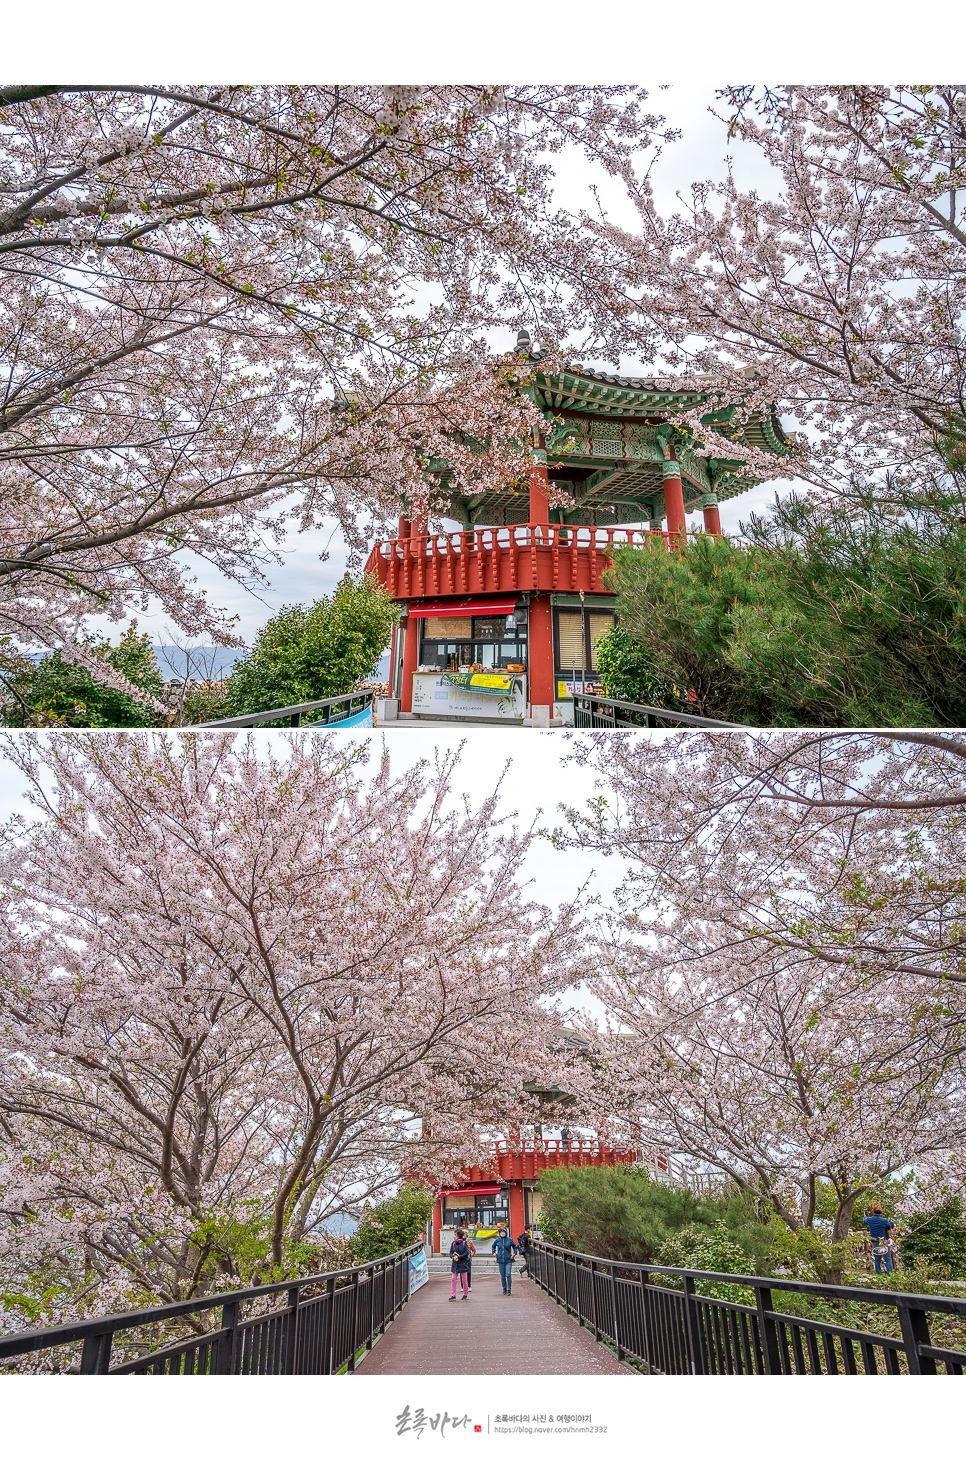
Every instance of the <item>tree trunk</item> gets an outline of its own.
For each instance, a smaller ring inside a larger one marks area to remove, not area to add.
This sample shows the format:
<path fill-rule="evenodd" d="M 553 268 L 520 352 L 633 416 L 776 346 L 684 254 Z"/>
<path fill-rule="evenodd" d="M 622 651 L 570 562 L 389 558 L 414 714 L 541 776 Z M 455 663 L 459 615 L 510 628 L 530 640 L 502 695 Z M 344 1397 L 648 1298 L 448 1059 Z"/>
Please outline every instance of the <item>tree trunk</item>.
<path fill-rule="evenodd" d="M 845 1242 L 850 1231 L 854 1207 L 860 1191 L 856 1190 L 840 1200 L 839 1207 L 833 1225 L 833 1242 Z"/>

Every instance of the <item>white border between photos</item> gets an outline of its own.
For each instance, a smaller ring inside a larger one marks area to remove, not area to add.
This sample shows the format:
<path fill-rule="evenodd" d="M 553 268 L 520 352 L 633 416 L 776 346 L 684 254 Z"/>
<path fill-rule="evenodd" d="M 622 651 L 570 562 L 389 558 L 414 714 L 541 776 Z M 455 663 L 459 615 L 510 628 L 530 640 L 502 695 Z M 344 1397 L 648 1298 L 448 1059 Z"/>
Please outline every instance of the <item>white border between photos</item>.
<path fill-rule="evenodd" d="M 229 1460 L 307 1460 L 445 1454 L 464 1460 L 517 1450 L 533 1456 L 570 1454 L 726 1459 L 776 1453 L 784 1460 L 807 1460 L 860 1445 L 865 1455 L 915 1453 L 948 1439 L 962 1447 L 964 1394 L 955 1384 L 884 1378 L 877 1386 L 848 1381 L 816 1387 L 782 1381 L 672 1378 L 540 1376 L 365 1377 L 364 1371 L 351 1378 L 263 1379 L 240 1385 L 226 1379 L 166 1386 L 80 1384 L 64 1378 L 23 1377 L 0 1379 L 0 1440 L 4 1453 L 39 1460 L 169 1460 L 215 1449 Z M 934 1 L 910 10 L 893 0 L 812 0 L 805 6 L 702 0 L 660 9 L 622 0 L 597 13 L 571 4 L 544 6 L 369 3 L 365 5 L 210 3 L 180 0 L 146 8 L 111 0 L 84 7 L 55 0 L 40 8 L 12 4 L 4 18 L 4 68 L 7 82 L 73 75 L 97 80 L 168 73 L 186 81 L 215 77 L 421 81 L 494 77 L 507 80 L 614 81 L 645 79 L 655 92 L 662 81 L 811 80 L 917 79 L 964 53 L 963 7 Z M 493 1434 L 491 1417 L 498 1413 L 572 1412 L 578 1404 L 603 1430 L 596 1434 Z M 470 1414 L 481 1431 L 397 1435 L 395 1419 L 406 1404 L 430 1413 Z"/>

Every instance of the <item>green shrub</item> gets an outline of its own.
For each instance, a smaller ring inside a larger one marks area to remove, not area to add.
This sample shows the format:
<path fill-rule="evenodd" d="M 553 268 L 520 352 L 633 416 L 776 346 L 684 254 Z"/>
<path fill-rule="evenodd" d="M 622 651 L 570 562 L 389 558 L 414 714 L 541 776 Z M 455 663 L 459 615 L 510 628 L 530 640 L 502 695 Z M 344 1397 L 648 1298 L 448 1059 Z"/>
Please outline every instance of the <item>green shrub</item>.
<path fill-rule="evenodd" d="M 658 1182 L 640 1167 L 556 1168 L 541 1173 L 539 1187 L 543 1200 L 541 1227 L 550 1242 L 606 1259 L 648 1263 L 664 1263 L 660 1255 L 668 1241 L 683 1229 L 698 1225 L 709 1230 L 721 1226 L 744 1255 L 741 1271 L 759 1271 L 766 1265 L 770 1244 L 770 1228 L 758 1220 L 752 1199 L 739 1195 L 717 1199 L 698 1197 L 687 1189 Z"/>
<path fill-rule="evenodd" d="M 363 1264 L 388 1255 L 420 1240 L 433 1207 L 433 1200 L 429 1191 L 418 1182 L 409 1182 L 394 1196 L 375 1206 L 365 1216 L 351 1239 L 353 1261 Z"/>
<path fill-rule="evenodd" d="M 64 658 L 59 651 L 45 656 L 36 664 L 8 650 L 0 670 L 10 688 L 11 699 L 3 711 L 3 723 L 15 727 L 130 728 L 158 725 L 160 718 L 156 711 L 120 691 L 96 681 L 88 670 Z M 116 646 L 97 634 L 82 640 L 84 649 L 103 659 L 133 684 L 157 698 L 164 682 L 147 634 L 139 634 L 135 625 L 124 632 Z"/>
<path fill-rule="evenodd" d="M 659 1252 L 658 1263 L 664 1266 L 695 1269 L 728 1274 L 755 1273 L 755 1268 L 747 1253 L 726 1226 L 722 1219 L 710 1224 L 690 1223 L 666 1239 Z M 754 1303 L 754 1294 L 752 1289 L 726 1283 L 698 1282 L 695 1290 L 700 1294 L 733 1302 Z M 676 1286 L 679 1280 L 668 1277 L 667 1282 Z"/>
<path fill-rule="evenodd" d="M 308 608 L 300 605 L 283 607 L 259 632 L 250 655 L 236 663 L 226 683 L 224 697 L 228 715 L 238 715 L 339 696 L 350 692 L 360 680 L 371 674 L 379 657 L 388 645 L 397 615 L 396 605 L 372 578 L 353 579 L 346 575 L 330 597 L 322 598 Z"/>
<path fill-rule="evenodd" d="M 645 647 L 631 635 L 618 623 L 598 639 L 595 650 L 600 677 L 606 696 L 631 703 L 681 708 L 682 692 L 674 693 L 675 687 L 667 684 L 655 675 L 651 660 Z"/>
<path fill-rule="evenodd" d="M 948 1277 L 959 1279 L 966 1277 L 966 1220 L 964 1216 L 962 1199 L 957 1195 L 930 1211 L 901 1223 L 904 1231 L 899 1235 L 902 1267 L 918 1265 L 937 1278 Z"/>
<path fill-rule="evenodd" d="M 891 502 L 858 493 L 844 505 L 788 496 L 767 517 L 744 524 L 745 542 L 699 536 L 674 553 L 632 548 L 617 550 L 609 580 L 617 595 L 617 614 L 624 633 L 637 650 L 622 653 L 626 663 L 640 663 L 656 681 L 696 692 L 696 713 L 756 726 L 958 725 L 966 719 L 966 519 L 958 490 L 944 500 L 935 493 L 893 490 Z"/>

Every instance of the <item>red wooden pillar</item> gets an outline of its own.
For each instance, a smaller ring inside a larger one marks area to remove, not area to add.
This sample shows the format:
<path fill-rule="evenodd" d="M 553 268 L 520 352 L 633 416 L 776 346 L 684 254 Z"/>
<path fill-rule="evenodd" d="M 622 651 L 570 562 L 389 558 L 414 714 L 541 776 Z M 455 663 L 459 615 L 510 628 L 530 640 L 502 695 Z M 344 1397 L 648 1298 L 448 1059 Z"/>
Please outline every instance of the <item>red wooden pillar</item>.
<path fill-rule="evenodd" d="M 442 1198 L 440 1195 L 435 1201 L 432 1214 L 432 1249 L 433 1253 L 439 1253 L 441 1249 L 442 1203 Z"/>
<path fill-rule="evenodd" d="M 553 634 L 551 597 L 549 593 L 531 594 L 529 606 L 528 657 L 529 692 L 532 719 L 534 716 L 534 707 L 547 709 L 547 724 L 552 720 L 555 701 L 554 689 Z M 543 720 L 543 715 L 536 715 L 537 720 Z"/>
<path fill-rule="evenodd" d="M 401 539 L 409 538 L 412 534 L 412 524 L 410 519 L 402 516 L 398 519 L 398 538 Z"/>
<path fill-rule="evenodd" d="M 716 498 L 708 497 L 703 508 L 703 515 L 705 531 L 710 535 L 718 538 L 722 535 L 721 530 L 719 508 Z"/>
<path fill-rule="evenodd" d="M 682 546 L 686 538 L 686 521 L 682 483 L 679 463 L 675 460 L 662 462 L 662 473 L 668 533 L 672 535 L 670 539 L 671 545 Z"/>
<path fill-rule="evenodd" d="M 410 614 L 405 623 L 405 635 L 403 649 L 403 665 L 400 709 L 405 712 L 411 712 L 413 695 L 413 676 L 418 664 L 418 658 L 420 627 L 420 620 Z"/>
<path fill-rule="evenodd" d="M 509 1188 L 509 1220 L 510 1230 L 509 1234 L 515 1241 L 522 1231 L 526 1223 L 523 1190 L 522 1182 L 511 1182 Z"/>
<path fill-rule="evenodd" d="M 549 524 L 548 472 L 545 460 L 538 459 L 534 462 L 529 475 L 529 520 L 531 524 Z"/>
<path fill-rule="evenodd" d="M 529 636 L 528 663 L 530 716 L 549 725 L 552 720 L 555 701 L 551 599 L 548 593 L 532 594 L 529 606 Z M 548 473 L 544 451 L 539 451 L 536 455 L 529 477 L 529 520 L 532 527 L 549 527 L 550 517 L 548 491 Z M 549 531 L 541 535 L 547 543 L 550 537 Z"/>

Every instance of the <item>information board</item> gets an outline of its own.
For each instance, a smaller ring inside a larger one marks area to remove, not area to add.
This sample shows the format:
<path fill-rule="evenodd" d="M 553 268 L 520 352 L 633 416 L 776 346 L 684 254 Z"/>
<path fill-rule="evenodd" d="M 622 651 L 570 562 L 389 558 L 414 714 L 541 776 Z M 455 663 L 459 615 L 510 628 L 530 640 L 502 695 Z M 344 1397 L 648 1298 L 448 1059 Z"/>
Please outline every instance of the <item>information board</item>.
<path fill-rule="evenodd" d="M 513 676 L 509 682 L 509 693 L 497 695 L 487 686 L 487 692 L 474 692 L 460 685 L 448 683 L 443 673 L 416 673 L 413 677 L 412 711 L 414 715 L 443 715 L 464 718 L 477 718 L 519 720 L 524 719 L 526 704 L 526 680 L 524 676 Z"/>
<path fill-rule="evenodd" d="M 409 1297 L 428 1281 L 428 1267 L 425 1252 L 423 1251 L 410 1257 L 409 1274 Z"/>

